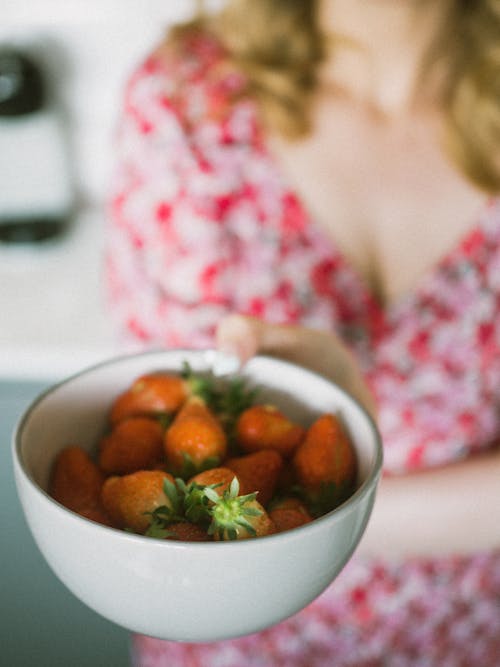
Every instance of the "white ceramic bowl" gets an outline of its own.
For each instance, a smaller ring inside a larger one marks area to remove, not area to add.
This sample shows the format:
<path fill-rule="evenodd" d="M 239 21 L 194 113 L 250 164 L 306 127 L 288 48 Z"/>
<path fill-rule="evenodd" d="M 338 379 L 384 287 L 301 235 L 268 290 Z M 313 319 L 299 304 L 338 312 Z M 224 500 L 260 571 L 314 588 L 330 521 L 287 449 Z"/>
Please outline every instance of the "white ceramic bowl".
<path fill-rule="evenodd" d="M 17 488 L 27 521 L 38 547 L 56 575 L 83 602 L 104 617 L 133 631 L 165 639 L 188 641 L 208 641 L 239 636 L 261 630 L 297 612 L 319 595 L 335 578 L 356 548 L 370 515 L 381 470 L 382 452 L 379 436 L 372 420 L 352 398 L 326 379 L 289 363 L 266 357 L 256 357 L 246 365 L 243 375 L 263 389 L 261 396 L 273 401 L 291 416 L 308 424 L 320 412 L 337 411 L 343 418 L 353 439 L 359 462 L 359 475 L 356 493 L 337 509 L 301 528 L 264 538 L 222 543 L 187 543 L 157 540 L 112 529 L 82 518 L 53 500 L 46 492 L 50 469 L 58 451 L 69 444 L 78 444 L 92 452 L 104 427 L 111 401 L 140 374 L 157 370 L 179 371 L 186 359 L 196 372 L 207 370 L 202 352 L 177 350 L 153 352 L 119 358 L 90 368 L 48 390 L 27 409 L 14 434 L 13 455 Z"/>

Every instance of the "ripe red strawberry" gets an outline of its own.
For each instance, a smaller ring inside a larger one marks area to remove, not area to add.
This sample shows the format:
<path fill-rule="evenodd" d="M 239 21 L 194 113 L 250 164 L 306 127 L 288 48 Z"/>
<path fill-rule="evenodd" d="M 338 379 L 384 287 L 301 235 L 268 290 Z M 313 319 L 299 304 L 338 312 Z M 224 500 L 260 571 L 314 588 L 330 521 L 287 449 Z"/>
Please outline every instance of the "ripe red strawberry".
<path fill-rule="evenodd" d="M 200 397 L 192 396 L 184 404 L 165 434 L 164 447 L 168 469 L 174 474 L 184 478 L 190 477 L 197 472 L 219 465 L 226 455 L 227 449 L 227 436 L 214 414 Z"/>
<path fill-rule="evenodd" d="M 147 471 L 140 471 L 121 477 L 115 476 L 107 479 L 102 489 L 101 498 L 102 504 L 106 512 L 111 518 L 114 524 L 120 528 L 126 528 L 138 533 L 144 533 L 152 522 L 152 513 L 160 507 L 164 507 L 175 513 L 174 504 L 166 493 L 164 483 L 167 479 L 173 486 L 174 481 L 171 475 L 157 470 L 149 470 Z"/>
<path fill-rule="evenodd" d="M 297 498 L 290 497 L 280 500 L 273 504 L 272 508 L 268 512 L 271 519 L 275 524 L 277 532 L 283 532 L 306 524 L 312 521 L 312 517 L 304 503 Z"/>
<path fill-rule="evenodd" d="M 275 493 L 281 496 L 288 496 L 298 484 L 296 474 L 291 460 L 286 460 L 280 473 L 277 482 Z"/>
<path fill-rule="evenodd" d="M 164 457 L 163 444 L 163 429 L 158 420 L 145 417 L 130 417 L 124 419 L 116 424 L 109 435 L 103 438 L 100 444 L 100 451 L 98 459 L 99 466 L 108 474 L 122 475 L 154 467 L 162 462 Z"/>
<path fill-rule="evenodd" d="M 188 372 L 183 376 L 170 373 L 158 372 L 143 375 L 135 380 L 129 388 L 115 399 L 110 412 L 110 420 L 113 425 L 125 417 L 150 415 L 148 416 L 171 414 L 177 411 L 188 397 L 199 392 L 203 392 L 206 388 L 206 381 Z"/>
<path fill-rule="evenodd" d="M 310 516 L 308 509 L 305 503 L 299 497 L 293 496 L 285 496 L 273 500 L 269 509 L 271 511 L 278 509 L 289 509 L 300 512 L 305 516 Z"/>
<path fill-rule="evenodd" d="M 109 516 L 106 513 L 102 507 L 99 505 L 89 509 L 79 512 L 80 515 L 88 519 L 106 526 L 112 527 L 116 527 Z"/>
<path fill-rule="evenodd" d="M 208 531 L 215 541 L 226 540 L 240 540 L 255 537 L 261 537 L 275 533 L 276 528 L 265 509 L 256 499 L 256 493 L 239 495 L 239 483 L 235 477 L 229 488 L 221 496 L 212 488 L 206 487 L 205 494 L 212 503 L 209 510 L 211 521 Z"/>
<path fill-rule="evenodd" d="M 233 471 L 237 477 L 240 485 L 241 493 L 245 495 L 250 493 L 257 492 L 257 499 L 261 505 L 266 506 L 274 494 L 279 476 L 283 467 L 283 460 L 281 456 L 278 452 L 269 449 L 238 457 L 230 458 L 223 465 Z"/>
<path fill-rule="evenodd" d="M 169 524 L 166 529 L 165 539 L 192 542 L 198 542 L 209 541 L 212 539 L 204 528 L 188 521 L 180 521 Z"/>
<path fill-rule="evenodd" d="M 243 411 L 236 422 L 236 440 L 243 450 L 249 453 L 265 449 L 274 449 L 285 458 L 291 456 L 304 437 L 305 429 L 298 424 L 294 423 L 273 405 L 255 405 Z"/>
<path fill-rule="evenodd" d="M 105 475 L 93 461 L 85 450 L 77 446 L 68 446 L 59 453 L 53 467 L 49 488 L 49 494 L 57 501 L 69 509 L 80 514 L 89 516 L 95 512 L 96 517 L 99 508 L 101 489 L 105 480 Z"/>
<path fill-rule="evenodd" d="M 304 440 L 295 453 L 293 460 L 293 464 L 299 483 L 312 503 L 316 506 L 314 513 L 323 513 L 332 509 L 348 497 L 352 491 L 356 476 L 357 464 L 355 451 L 342 424 L 338 418 L 332 414 L 324 414 L 317 419 L 308 430 Z"/>
<path fill-rule="evenodd" d="M 227 467 L 217 467 L 201 472 L 194 476 L 189 480 L 188 484 L 196 484 L 200 486 L 214 486 L 218 494 L 222 495 L 224 491 L 228 489 L 235 476 L 235 473 Z"/>

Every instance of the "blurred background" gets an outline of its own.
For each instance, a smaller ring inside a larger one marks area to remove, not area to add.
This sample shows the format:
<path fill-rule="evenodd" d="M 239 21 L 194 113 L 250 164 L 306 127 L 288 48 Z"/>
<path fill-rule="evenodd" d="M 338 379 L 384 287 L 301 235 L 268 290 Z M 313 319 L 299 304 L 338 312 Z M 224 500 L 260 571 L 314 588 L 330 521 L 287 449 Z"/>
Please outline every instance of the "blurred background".
<path fill-rule="evenodd" d="M 12 667 L 116 667 L 128 665 L 128 632 L 99 617 L 70 594 L 45 564 L 24 521 L 13 478 L 10 444 L 15 425 L 30 402 L 48 385 L 117 351 L 104 310 L 102 287 L 102 258 L 105 217 L 104 207 L 113 159 L 113 136 L 124 84 L 134 66 L 155 44 L 172 22 L 189 17 L 195 8 L 195 0 L 0 0 L 0 523 L 3 535 L 0 541 L 0 664 Z"/>
<path fill-rule="evenodd" d="M 103 207 L 112 164 L 113 132 L 125 80 L 137 61 L 151 49 L 171 23 L 189 17 L 196 7 L 196 0 L 8 0 L 1 0 L 0 54 L 0 377 L 59 378 L 115 351 L 111 332 L 103 312 L 102 271 Z"/>

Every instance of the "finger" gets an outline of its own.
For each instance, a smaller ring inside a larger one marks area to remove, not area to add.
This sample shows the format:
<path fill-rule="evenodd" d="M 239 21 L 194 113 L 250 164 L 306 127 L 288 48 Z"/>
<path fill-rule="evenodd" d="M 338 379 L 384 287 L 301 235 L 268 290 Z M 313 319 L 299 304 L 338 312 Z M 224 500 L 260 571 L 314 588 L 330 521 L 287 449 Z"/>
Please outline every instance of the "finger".
<path fill-rule="evenodd" d="M 216 333 L 216 345 L 219 350 L 227 354 L 236 355 L 240 360 L 243 365 L 260 350 L 260 345 L 261 331 L 257 320 L 239 315 L 234 314 L 226 317 L 219 323 Z"/>
<path fill-rule="evenodd" d="M 358 365 L 352 356 L 332 333 L 286 325 L 270 324 L 256 318 L 234 314 L 226 317 L 219 324 L 216 336 L 218 349 L 229 354 L 234 354 L 239 358 L 242 364 L 246 363 L 251 357 L 258 353 L 274 355 L 301 365 L 329 378 L 340 385 L 356 398 L 373 414 L 375 413 L 374 402 L 362 376 Z"/>

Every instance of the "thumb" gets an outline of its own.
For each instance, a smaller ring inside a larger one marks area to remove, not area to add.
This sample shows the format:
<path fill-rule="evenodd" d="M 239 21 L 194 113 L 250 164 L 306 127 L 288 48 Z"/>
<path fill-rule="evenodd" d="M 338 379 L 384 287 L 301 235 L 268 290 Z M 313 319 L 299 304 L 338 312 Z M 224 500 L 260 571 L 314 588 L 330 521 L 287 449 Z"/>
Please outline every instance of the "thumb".
<path fill-rule="evenodd" d="M 261 344 L 261 329 L 260 322 L 256 319 L 236 314 L 232 314 L 222 319 L 217 327 L 216 336 L 216 347 L 223 353 L 237 356 L 241 363 L 244 364 L 259 351 Z"/>
<path fill-rule="evenodd" d="M 286 325 L 271 324 L 257 318 L 238 314 L 231 314 L 220 321 L 216 334 L 216 345 L 220 351 L 229 354 L 236 355 L 240 360 L 242 364 L 246 362 L 257 353 L 277 354 L 286 358 L 291 356 L 291 352 L 297 344 L 297 329 Z"/>

